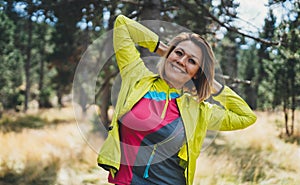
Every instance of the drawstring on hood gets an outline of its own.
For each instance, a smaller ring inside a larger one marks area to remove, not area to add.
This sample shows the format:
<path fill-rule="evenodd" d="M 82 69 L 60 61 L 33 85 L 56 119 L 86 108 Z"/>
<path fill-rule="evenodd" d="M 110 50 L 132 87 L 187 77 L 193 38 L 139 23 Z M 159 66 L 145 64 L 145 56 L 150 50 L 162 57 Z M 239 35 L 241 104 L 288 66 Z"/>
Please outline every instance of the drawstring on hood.
<path fill-rule="evenodd" d="M 169 88 L 166 94 L 166 101 L 164 107 L 164 108 L 161 115 L 161 119 L 164 119 L 165 117 L 169 102 L 169 100 L 171 99 L 170 92 L 170 91 Z"/>

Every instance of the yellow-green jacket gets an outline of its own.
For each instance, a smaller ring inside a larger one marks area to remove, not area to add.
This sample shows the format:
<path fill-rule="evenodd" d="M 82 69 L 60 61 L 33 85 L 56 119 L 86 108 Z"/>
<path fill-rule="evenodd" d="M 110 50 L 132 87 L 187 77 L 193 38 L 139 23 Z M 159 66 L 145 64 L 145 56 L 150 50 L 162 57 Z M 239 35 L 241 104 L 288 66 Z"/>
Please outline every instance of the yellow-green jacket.
<path fill-rule="evenodd" d="M 109 171 L 113 176 L 119 170 L 121 155 L 118 119 L 130 110 L 149 90 L 151 85 L 155 79 L 159 78 L 157 74 L 154 74 L 147 69 L 144 64 L 137 49 L 134 44 L 147 48 L 152 52 L 156 49 L 159 39 L 157 35 L 142 25 L 120 14 L 115 21 L 114 32 L 114 48 L 122 80 L 122 83 L 109 132 L 106 140 L 101 148 L 98 158 L 98 165 Z M 200 153 L 201 147 L 206 134 L 207 129 L 227 131 L 232 130 L 242 129 L 252 124 L 256 121 L 256 116 L 243 99 L 230 89 L 229 87 L 225 86 L 221 93 L 212 98 L 219 102 L 223 107 L 204 102 L 197 102 L 190 94 L 184 94 L 180 97 L 176 99 L 177 103 L 184 125 L 186 138 L 186 142 L 180 150 L 178 156 L 182 159 L 179 165 L 186 166 L 185 175 L 187 183 L 189 185 L 193 184 L 194 175 L 196 166 L 196 160 Z"/>

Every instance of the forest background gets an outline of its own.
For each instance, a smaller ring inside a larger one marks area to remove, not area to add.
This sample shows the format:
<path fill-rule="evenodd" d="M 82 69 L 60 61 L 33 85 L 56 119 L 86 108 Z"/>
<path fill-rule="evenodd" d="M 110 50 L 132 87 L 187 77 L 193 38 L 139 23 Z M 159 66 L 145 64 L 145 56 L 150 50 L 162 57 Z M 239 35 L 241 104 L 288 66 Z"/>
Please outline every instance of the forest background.
<path fill-rule="evenodd" d="M 299 0 L 268 0 L 264 5 L 267 10 L 263 25 L 259 25 L 254 21 L 242 19 L 240 6 L 240 1 L 218 0 L 191 0 L 185 1 L 151 0 L 123 0 L 119 1 L 93 0 L 56 0 L 6 1 L 0 0 L 0 147 L 0 184 L 106 184 L 106 172 L 96 166 L 97 150 L 106 133 L 101 124 L 106 128 L 110 120 L 110 113 L 113 104 L 112 97 L 113 86 L 118 74 L 114 56 L 107 59 L 96 79 L 95 104 L 89 104 L 90 100 L 85 98 L 75 99 L 80 111 L 75 114 L 80 114 L 87 124 L 88 132 L 82 134 L 72 108 L 72 90 L 83 94 L 88 92 L 85 82 L 79 83 L 75 89 L 73 81 L 76 69 L 86 50 L 95 40 L 111 30 L 116 16 L 122 14 L 139 21 L 144 20 L 159 20 L 178 24 L 204 36 L 211 43 L 222 72 L 221 79 L 242 96 L 258 115 L 258 121 L 254 126 L 242 131 L 227 133 L 220 133 L 199 159 L 199 166 L 195 183 L 208 184 L 300 184 L 300 148 L 300 124 L 299 120 L 300 94 L 300 25 L 299 21 L 300 5 Z M 151 54 L 140 48 L 143 57 Z M 109 48 L 103 46 L 99 52 L 108 52 Z M 253 17 L 259 16 L 259 10 L 253 13 Z M 96 145 L 96 149 L 89 145 Z"/>

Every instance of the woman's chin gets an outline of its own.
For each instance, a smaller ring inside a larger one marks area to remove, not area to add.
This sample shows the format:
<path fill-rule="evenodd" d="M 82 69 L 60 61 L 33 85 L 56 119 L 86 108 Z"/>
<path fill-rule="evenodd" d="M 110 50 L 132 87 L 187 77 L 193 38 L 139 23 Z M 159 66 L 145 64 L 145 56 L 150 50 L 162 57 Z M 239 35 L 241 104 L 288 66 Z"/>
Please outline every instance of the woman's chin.
<path fill-rule="evenodd" d="M 165 75 L 164 79 L 171 88 L 181 89 L 183 87 L 184 83 L 182 83 L 178 82 L 178 80 L 176 77 L 175 79 L 170 77 L 166 77 Z"/>

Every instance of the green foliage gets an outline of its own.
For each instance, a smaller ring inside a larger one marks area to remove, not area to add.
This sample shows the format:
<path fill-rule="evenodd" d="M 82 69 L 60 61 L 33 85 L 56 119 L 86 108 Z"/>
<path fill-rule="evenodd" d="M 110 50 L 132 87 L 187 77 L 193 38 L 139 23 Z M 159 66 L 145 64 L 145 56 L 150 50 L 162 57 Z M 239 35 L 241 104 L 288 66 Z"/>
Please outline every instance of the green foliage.
<path fill-rule="evenodd" d="M 275 82 L 277 89 L 278 93 L 282 94 L 282 96 L 277 98 L 281 101 L 286 100 L 295 95 L 299 95 L 300 82 L 296 79 L 300 78 L 299 74 L 300 66 L 300 55 L 299 57 L 300 49 L 300 37 L 299 26 L 300 24 L 297 18 L 287 26 L 284 22 L 281 26 L 282 26 L 290 31 L 284 33 L 283 38 L 283 45 L 278 48 L 278 55 L 274 56 L 274 60 L 276 61 L 276 67 L 274 71 L 278 76 Z M 289 103 L 289 107 L 291 108 L 293 102 Z"/>
<path fill-rule="evenodd" d="M 8 167 L 8 163 L 5 163 L 0 166 L 1 167 L 0 178 L 0 184 L 6 185 L 10 184 L 27 185 L 44 185 L 46 184 L 50 185 L 55 184 L 57 177 L 57 173 L 60 167 L 60 163 L 59 159 L 55 159 L 57 160 L 52 159 L 52 161 L 48 163 L 46 164 L 48 165 L 41 164 L 40 161 L 26 161 L 25 165 L 22 170 L 18 170 L 14 169 L 9 166 Z"/>
<path fill-rule="evenodd" d="M 273 66 L 272 62 L 270 59 L 272 48 L 272 47 L 266 44 L 260 44 L 259 47 L 257 54 L 258 56 L 258 61 L 257 76 L 255 80 L 256 82 L 257 103 L 257 107 L 261 109 L 271 108 L 271 105 L 272 99 L 268 98 L 268 97 L 272 96 L 274 87 L 270 84 L 269 78 L 274 75 L 267 72 L 274 67 Z M 261 36 L 269 40 L 273 39 L 275 36 L 276 25 L 275 27 L 276 18 L 273 13 L 271 9 L 269 12 L 269 17 L 265 19 L 265 22 Z"/>
<path fill-rule="evenodd" d="M 250 81 L 250 84 L 243 84 L 239 86 L 239 92 L 241 95 L 249 105 L 251 108 L 256 109 L 257 107 L 257 95 L 255 87 L 257 86 L 256 83 L 256 79 L 258 75 L 257 73 L 258 65 L 257 49 L 256 49 L 255 45 L 251 45 L 244 49 L 239 50 L 238 63 L 238 78 L 248 80 Z"/>
<path fill-rule="evenodd" d="M 192 1 L 181 1 L 178 3 L 174 3 L 173 6 L 177 6 L 181 8 L 173 12 L 174 19 L 170 21 L 174 21 L 180 25 L 185 27 L 201 35 L 204 35 L 210 32 L 210 27 L 214 27 L 211 25 L 213 25 L 212 21 L 206 18 L 208 16 L 207 14 L 196 2 Z M 204 3 L 200 3 L 207 6 L 208 7 L 212 6 L 210 0 L 209 0 Z M 195 21 L 195 14 L 197 14 L 197 21 Z M 186 10 L 188 9 L 189 11 Z"/>
<path fill-rule="evenodd" d="M 229 76 L 233 79 L 237 78 L 238 68 L 238 57 L 239 47 L 241 39 L 239 39 L 239 35 L 235 33 L 227 32 L 222 40 L 219 44 L 217 48 L 218 54 L 218 61 L 220 61 L 220 65 L 223 74 Z M 226 83 L 229 86 L 237 90 L 237 84 L 235 84 L 235 82 L 231 80 L 227 80 Z"/>
<path fill-rule="evenodd" d="M 14 118 L 13 118 L 6 116 L 3 117 L 0 121 L 0 130 L 3 132 L 12 132 L 10 131 L 19 132 L 23 130 L 21 129 L 27 128 L 31 128 L 36 129 L 44 127 L 47 123 L 48 125 L 48 121 L 38 116 L 30 115 L 24 115 L 26 116 L 22 116 Z"/>
<path fill-rule="evenodd" d="M 282 133 L 280 136 L 280 138 L 284 140 L 286 142 L 300 145 L 300 135 L 299 133 L 291 136 L 287 136 L 287 135 Z"/>
<path fill-rule="evenodd" d="M 19 107 L 24 101 L 24 61 L 28 47 L 32 56 L 30 70 L 31 98 L 39 100 L 40 107 L 51 107 L 49 99 L 56 94 L 61 104 L 62 95 L 69 94 L 72 86 L 74 71 L 84 52 L 91 42 L 112 27 L 113 20 L 117 14 L 122 13 L 138 20 L 145 9 L 145 2 L 133 3 L 113 1 L 88 1 L 46 0 L 44 1 L 21 1 L 27 7 L 22 11 L 15 11 L 14 6 L 17 1 L 7 1 L 1 3 L 0 18 L 0 75 L 0 96 L 3 97 L 0 101 L 5 109 Z M 251 81 L 251 85 L 243 84 L 234 84 L 238 93 L 242 95 L 253 109 L 268 109 L 283 105 L 283 99 L 291 99 L 292 93 L 299 95 L 300 88 L 299 65 L 299 23 L 298 19 L 299 3 L 293 3 L 291 13 L 279 25 L 271 9 L 265 20 L 265 24 L 259 37 L 269 41 L 276 40 L 282 40 L 281 47 L 274 47 L 270 45 L 253 41 L 253 43 L 247 43 L 247 48 L 240 46 L 245 46 L 244 39 L 240 34 L 236 34 L 235 31 L 243 32 L 243 28 L 235 28 L 233 22 L 237 17 L 237 9 L 239 5 L 237 1 L 214 1 L 210 0 L 196 1 L 160 1 L 161 19 L 170 22 L 176 23 L 204 36 L 212 45 L 218 59 L 222 66 L 224 74 Z M 108 85 L 99 90 L 110 91 L 112 84 L 108 78 L 112 78 L 116 68 L 115 64 L 112 70 L 105 70 L 104 74 L 99 75 L 100 86 Z M 104 110 L 112 103 L 104 100 L 111 98 L 104 97 L 105 92 L 97 93 L 103 100 L 97 102 Z M 223 39 L 220 41 L 217 34 L 224 25 L 233 28 L 227 30 Z M 32 43 L 28 46 L 29 31 L 28 22 L 32 22 Z M 275 3 L 279 6 L 286 1 L 269 1 L 270 4 Z M 84 111 L 87 106 L 83 99 L 81 103 Z M 109 13 L 110 17 L 105 20 L 104 12 Z M 289 108 L 299 106 L 289 102 Z M 290 93 L 286 98 L 284 90 Z M 169 34 L 168 30 L 163 34 Z M 87 91 L 83 84 L 82 88 Z M 234 70 L 225 69 L 229 67 Z M 296 100 L 300 97 L 294 96 Z M 228 85 L 233 84 L 229 81 Z"/>
<path fill-rule="evenodd" d="M 45 107 L 47 108 L 52 107 L 50 100 L 53 90 L 49 87 L 44 87 L 46 88 L 41 89 L 39 96 L 39 106 L 41 107 Z"/>
<path fill-rule="evenodd" d="M 20 100 L 19 96 L 21 96 L 19 87 L 22 83 L 22 65 L 23 61 L 19 50 L 14 48 L 14 36 L 15 26 L 11 20 L 1 11 L 0 12 L 0 62 L 0 94 L 1 98 L 0 103 L 2 103 L 3 107 L 6 108 L 14 107 L 21 103 L 17 100 Z"/>

